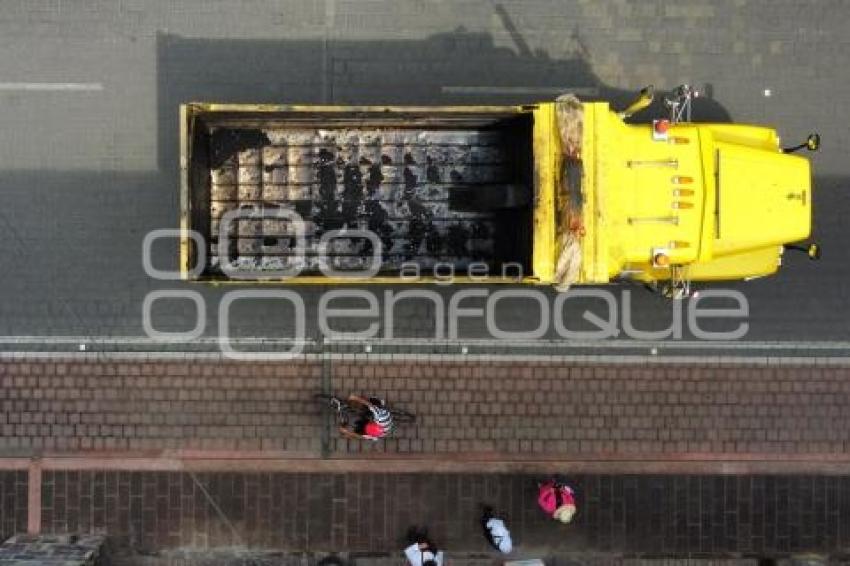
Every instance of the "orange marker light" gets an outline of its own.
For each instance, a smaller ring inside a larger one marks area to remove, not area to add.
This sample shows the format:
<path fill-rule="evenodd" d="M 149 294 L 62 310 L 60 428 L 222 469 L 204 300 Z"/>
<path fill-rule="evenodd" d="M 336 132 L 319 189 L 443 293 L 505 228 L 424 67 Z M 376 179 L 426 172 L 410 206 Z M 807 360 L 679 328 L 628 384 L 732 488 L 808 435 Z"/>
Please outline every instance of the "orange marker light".
<path fill-rule="evenodd" d="M 671 179 L 672 183 L 677 184 L 689 184 L 693 183 L 693 178 L 689 176 L 682 176 L 676 175 L 678 176 L 673 176 Z"/>

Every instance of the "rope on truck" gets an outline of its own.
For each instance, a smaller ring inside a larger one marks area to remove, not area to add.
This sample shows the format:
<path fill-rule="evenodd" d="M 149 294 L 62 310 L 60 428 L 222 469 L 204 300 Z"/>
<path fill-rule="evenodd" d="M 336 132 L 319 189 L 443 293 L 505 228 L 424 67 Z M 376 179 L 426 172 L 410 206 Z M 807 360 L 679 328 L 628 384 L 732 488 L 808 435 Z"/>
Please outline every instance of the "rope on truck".
<path fill-rule="evenodd" d="M 581 238 L 584 232 L 581 222 L 580 195 L 570 195 L 566 179 L 561 178 L 560 191 L 557 197 L 557 205 L 559 226 L 563 227 L 558 239 L 560 250 L 554 276 L 554 289 L 564 293 L 579 279 L 582 259 L 581 246 Z M 556 117 L 561 143 L 562 160 L 570 159 L 578 161 L 581 157 L 581 149 L 583 133 L 583 106 L 575 94 L 563 94 L 556 99 Z"/>

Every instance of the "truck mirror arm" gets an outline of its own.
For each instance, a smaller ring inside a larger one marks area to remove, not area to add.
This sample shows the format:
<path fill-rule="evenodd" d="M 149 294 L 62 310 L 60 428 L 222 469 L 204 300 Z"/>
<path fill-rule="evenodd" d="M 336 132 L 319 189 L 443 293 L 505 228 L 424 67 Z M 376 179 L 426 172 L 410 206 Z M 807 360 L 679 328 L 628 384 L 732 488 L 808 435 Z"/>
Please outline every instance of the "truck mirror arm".
<path fill-rule="evenodd" d="M 621 118 L 627 118 L 649 106 L 652 102 L 654 98 L 655 90 L 653 85 L 649 85 L 640 90 L 637 100 L 635 100 L 625 109 L 619 113 Z"/>
<path fill-rule="evenodd" d="M 820 143 L 821 139 L 818 133 L 811 133 L 807 138 L 805 142 L 801 144 L 782 149 L 783 153 L 793 153 L 801 149 L 806 149 L 809 151 L 818 151 L 820 147 Z"/>
<path fill-rule="evenodd" d="M 791 244 L 787 244 L 783 246 L 785 250 L 798 251 L 805 253 L 809 258 L 811 260 L 816 261 L 821 259 L 821 245 L 815 242 L 808 245 Z"/>

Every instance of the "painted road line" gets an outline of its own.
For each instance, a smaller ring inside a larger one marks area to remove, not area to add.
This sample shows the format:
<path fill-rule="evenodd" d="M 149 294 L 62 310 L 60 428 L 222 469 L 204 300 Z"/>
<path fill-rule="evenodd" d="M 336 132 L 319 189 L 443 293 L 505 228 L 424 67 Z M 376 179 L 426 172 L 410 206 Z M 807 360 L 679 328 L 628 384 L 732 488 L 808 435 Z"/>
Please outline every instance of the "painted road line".
<path fill-rule="evenodd" d="M 560 364 L 674 366 L 690 365 L 699 366 L 798 367 L 842 368 L 850 366 L 850 357 L 736 356 L 657 356 L 618 354 L 596 355 L 536 355 L 509 354 L 505 355 L 479 354 L 462 355 L 458 354 L 414 354 L 406 353 L 378 354 L 329 353 L 324 354 L 300 353 L 292 356 L 291 360 L 323 361 L 328 360 L 362 363 L 402 362 L 453 363 L 537 363 Z M 271 360 L 262 356 L 262 352 L 257 352 L 253 359 L 236 360 L 226 357 L 222 352 L 204 351 L 118 351 L 85 352 L 65 351 L 0 351 L 0 362 L 46 361 L 125 361 L 129 362 L 172 361 L 188 361 L 233 363 L 238 361 L 286 363 L 279 359 Z"/>
<path fill-rule="evenodd" d="M 830 350 L 850 352 L 850 342 L 845 341 L 813 342 L 775 341 L 767 342 L 742 340 L 734 342 L 722 341 L 667 340 L 669 341 L 618 339 L 611 340 L 581 341 L 550 340 L 545 339 L 526 341 L 513 340 L 509 342 L 490 339 L 466 339 L 448 340 L 425 338 L 395 338 L 391 340 L 352 340 L 327 338 L 323 343 L 330 345 L 370 344 L 374 347 L 385 346 L 413 346 L 417 345 L 425 347 L 446 346 L 458 348 L 462 346 L 503 348 L 507 346 L 513 349 L 533 348 L 560 349 L 645 349 L 654 347 L 667 349 L 746 350 L 786 350 L 790 349 L 807 350 Z"/>
<path fill-rule="evenodd" d="M 462 346 L 477 348 L 496 348 L 503 350 L 546 349 L 580 350 L 635 349 L 646 350 L 654 347 L 666 350 L 701 350 L 716 351 L 735 350 L 772 352 L 784 350 L 850 352 L 850 342 L 844 341 L 773 341 L 769 342 L 753 341 L 696 341 L 688 340 L 648 341 L 623 339 L 591 341 L 537 340 L 529 341 L 505 341 L 489 339 L 463 339 L 451 340 L 427 338 L 407 338 L 356 340 L 326 338 L 322 343 L 327 346 L 371 346 L 373 350 L 396 347 L 417 347 L 430 349 L 441 347 L 459 351 Z M 0 337 L 0 345 L 20 345 L 24 344 L 65 345 L 85 344 L 96 345 L 196 346 L 217 345 L 221 339 L 217 337 L 201 337 L 189 342 L 184 341 L 164 342 L 145 336 L 129 336 L 7 335 Z M 319 346 L 319 342 L 309 339 L 298 339 L 258 337 L 230 338 L 233 345 L 290 345 Z"/>
<path fill-rule="evenodd" d="M 222 353 L 218 337 L 204 337 L 191 341 L 160 342 L 145 336 L 0 336 L 0 360 L 81 358 L 87 359 L 266 361 L 300 358 L 347 360 L 362 363 L 399 360 L 476 363 L 497 360 L 507 362 L 585 363 L 592 364 L 606 363 L 652 365 L 682 364 L 843 367 L 850 366 L 850 345 L 843 342 L 800 343 L 792 342 L 713 343 L 709 342 L 648 342 L 625 340 L 574 343 L 559 341 L 536 341 L 510 344 L 495 340 L 473 340 L 453 342 L 408 339 L 372 340 L 368 342 L 248 337 L 231 339 L 228 346 L 239 354 L 230 357 Z"/>
<path fill-rule="evenodd" d="M 0 91 L 50 92 L 62 91 L 81 92 L 97 92 L 105 90 L 102 83 L 83 83 L 61 82 L 0 82 Z"/>
<path fill-rule="evenodd" d="M 423 455 L 370 454 L 368 458 L 347 456 L 322 459 L 315 454 L 305 453 L 218 451 L 186 453 L 167 451 L 142 453 L 122 452 L 43 454 L 38 458 L 41 471 L 207 472 L 296 473 L 445 473 L 604 474 L 705 475 L 710 474 L 733 475 L 780 475 L 803 474 L 844 475 L 850 473 L 850 460 L 844 455 L 814 454 L 690 454 L 633 455 L 629 453 L 596 455 L 576 454 L 523 455 L 476 453 L 438 453 Z M 33 460 L 18 457 L 7 459 L 0 457 L 0 470 L 29 470 Z"/>

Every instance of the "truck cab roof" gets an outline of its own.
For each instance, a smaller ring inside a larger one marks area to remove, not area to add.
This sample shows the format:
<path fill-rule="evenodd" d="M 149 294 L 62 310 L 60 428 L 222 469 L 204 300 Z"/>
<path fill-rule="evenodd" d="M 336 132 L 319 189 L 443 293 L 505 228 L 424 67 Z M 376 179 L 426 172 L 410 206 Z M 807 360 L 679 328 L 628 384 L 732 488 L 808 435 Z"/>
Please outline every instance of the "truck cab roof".
<path fill-rule="evenodd" d="M 604 103 L 585 104 L 584 162 L 592 161 L 583 189 L 592 205 L 584 210 L 585 222 L 599 246 L 584 248 L 583 282 L 606 282 L 627 271 L 642 279 L 660 279 L 671 266 L 687 266 L 693 279 L 738 278 L 762 275 L 776 271 L 783 244 L 808 238 L 811 226 L 811 187 L 809 163 L 805 158 L 782 153 L 775 130 L 751 125 L 682 123 L 672 124 L 660 134 L 653 124 L 628 125 Z"/>

